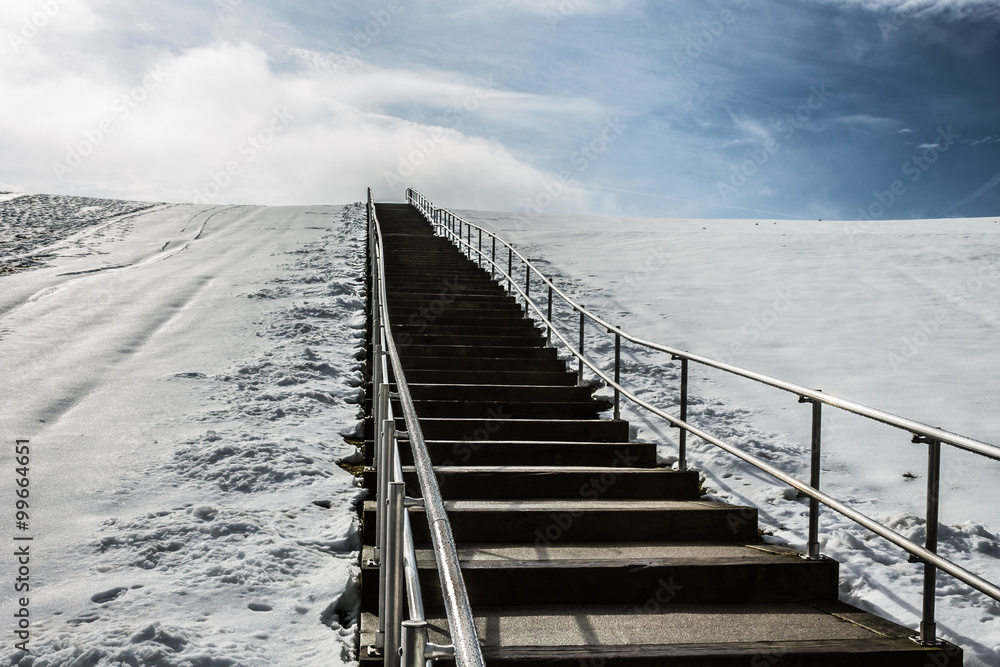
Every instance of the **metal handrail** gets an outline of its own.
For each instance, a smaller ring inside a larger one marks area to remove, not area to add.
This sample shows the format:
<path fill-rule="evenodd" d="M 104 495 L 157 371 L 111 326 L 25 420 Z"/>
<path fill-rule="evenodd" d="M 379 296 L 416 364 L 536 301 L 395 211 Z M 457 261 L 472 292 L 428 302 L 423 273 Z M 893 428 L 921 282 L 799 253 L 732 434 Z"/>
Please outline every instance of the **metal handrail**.
<path fill-rule="evenodd" d="M 806 398 L 911 432 L 915 435 L 930 438 L 1000 461 L 1000 447 L 886 412 L 747 369 L 637 337 L 612 324 L 576 302 L 532 264 L 529 259 L 507 242 L 485 228 L 461 218 L 464 225 L 487 234 L 512 252 L 526 267 L 576 311 L 608 331 L 636 344 L 739 376 Z M 439 210 L 454 216 L 448 209 L 435 209 L 427 199 L 412 189 L 415 201 L 421 201 L 432 210 Z M 472 250 L 485 258 L 485 253 L 460 240 Z M 422 210 L 426 217 L 428 210 Z"/>
<path fill-rule="evenodd" d="M 457 666 L 482 667 L 484 663 L 465 584 L 461 573 L 456 546 L 444 504 L 408 386 L 388 318 L 382 235 L 370 187 L 368 193 L 369 234 L 376 306 L 378 313 L 378 332 L 373 331 L 373 338 L 381 342 L 393 368 L 397 394 L 402 409 L 408 441 L 412 452 L 442 591 L 453 646 L 435 646 L 426 642 L 426 623 L 417 573 L 415 552 L 408 514 L 404 509 L 402 519 L 404 575 L 408 594 L 410 619 L 402 623 L 401 632 L 404 662 L 408 665 L 423 665 L 425 661 L 439 657 L 454 657 Z M 402 481 L 402 469 L 399 461 L 397 435 L 392 436 L 392 463 L 389 470 L 379 472 Z M 385 646 L 386 664 L 397 664 L 396 646 Z M 388 365 L 376 362 L 379 367 L 379 380 L 385 380 L 384 386 L 388 386 Z M 392 419 L 391 401 L 383 399 L 388 418 Z M 393 555 L 381 554 L 383 561 Z M 391 512 L 387 512 L 386 521 L 392 519 Z M 377 397 L 373 405 L 377 408 L 379 402 Z M 380 588 L 380 596 L 387 593 Z"/>
<path fill-rule="evenodd" d="M 550 340 L 553 334 L 580 363 L 580 379 L 584 364 L 615 391 L 615 414 L 617 419 L 619 396 L 623 396 L 640 407 L 664 419 L 681 430 L 679 468 L 684 469 L 684 435 L 690 433 L 724 450 L 794 488 L 811 499 L 808 557 L 818 559 L 818 502 L 823 504 L 894 544 L 925 565 L 924 610 L 918 642 L 936 644 L 934 613 L 936 570 L 941 570 L 990 597 L 1000 602 L 1000 587 L 936 554 L 937 542 L 940 444 L 945 443 L 999 461 L 1000 449 L 995 446 L 752 371 L 635 337 L 587 310 L 562 291 L 507 242 L 485 228 L 468 222 L 448 210 L 434 207 L 426 197 L 411 189 L 407 191 L 407 200 L 428 219 L 438 232 L 449 238 L 470 255 L 475 255 L 508 283 L 508 288 L 524 298 L 526 306 L 532 309 L 547 329 Z M 914 442 L 929 444 L 927 541 L 923 547 L 819 490 L 821 405 L 829 405 L 912 433 Z M 811 482 L 807 484 L 686 421 L 686 382 L 688 361 L 705 365 L 798 395 L 799 401 L 813 403 L 813 440 Z M 676 417 L 641 399 L 621 384 L 619 378 L 620 342 L 622 338 L 648 348 L 668 353 L 682 362 L 682 397 L 680 417 Z M 616 364 L 613 378 L 585 356 L 584 343 L 584 318 L 589 318 L 615 336 Z M 577 347 L 552 322 L 552 294 L 557 294 L 580 315 L 580 338 Z M 546 312 L 530 297 L 530 280 L 533 271 L 549 289 Z M 525 267 L 525 285 L 523 290 L 513 274 L 512 259 L 515 255 Z M 508 265 L 506 270 L 496 259 L 496 242 L 508 249 Z M 492 239 L 490 254 L 482 249 L 482 233 Z M 477 230 L 478 248 L 471 241 L 473 228 Z"/>

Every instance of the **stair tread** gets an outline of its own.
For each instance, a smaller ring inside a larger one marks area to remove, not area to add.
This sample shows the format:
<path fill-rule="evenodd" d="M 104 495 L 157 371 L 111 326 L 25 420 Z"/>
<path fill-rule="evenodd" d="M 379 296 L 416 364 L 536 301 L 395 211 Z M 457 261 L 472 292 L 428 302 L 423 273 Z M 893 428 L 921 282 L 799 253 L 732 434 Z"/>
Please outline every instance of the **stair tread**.
<path fill-rule="evenodd" d="M 640 607 L 641 619 L 637 619 L 637 607 L 629 604 L 479 608 L 473 610 L 480 639 L 485 646 L 496 646 L 502 641 L 504 646 L 586 646 L 593 645 L 616 646 L 645 644 L 654 636 L 659 644 L 684 644 L 744 642 L 767 642 L 901 638 L 908 636 L 909 630 L 900 626 L 888 628 L 886 622 L 847 605 L 822 605 L 852 615 L 853 619 L 809 603 L 785 602 L 775 603 L 650 604 L 651 613 Z M 446 638 L 433 630 L 447 622 L 442 618 L 429 618 L 432 642 L 443 642 Z M 871 621 L 876 630 L 857 623 L 858 618 Z M 671 591 L 663 590 L 660 598 L 667 599 Z"/>
<path fill-rule="evenodd" d="M 577 466 L 571 465 L 563 466 L 541 465 L 501 465 L 467 466 L 454 465 L 440 468 L 438 472 L 447 474 L 484 473 L 510 473 L 514 474 L 547 473 L 588 473 L 599 474 L 609 472 L 617 474 L 696 474 L 694 473 L 682 472 L 667 468 L 640 468 L 617 466 Z M 415 466 L 402 466 L 403 473 L 415 471 Z"/>
<path fill-rule="evenodd" d="M 657 562 L 684 563 L 702 561 L 785 562 L 797 565 L 819 562 L 800 558 L 801 552 L 790 548 L 767 545 L 751 545 L 729 542 L 711 542 L 694 541 L 671 543 L 561 543 L 548 546 L 497 544 L 461 544 L 457 550 L 461 563 L 521 563 L 535 564 L 541 562 L 565 563 L 600 562 L 628 564 Z M 417 549 L 416 553 L 419 565 L 433 564 L 434 557 L 432 549 Z"/>
<path fill-rule="evenodd" d="M 445 509 L 449 512 L 467 512 L 472 511 L 487 512 L 621 512 L 686 511 L 702 511 L 711 512 L 741 510 L 751 508 L 709 500 L 649 499 L 636 500 L 628 499 L 526 499 L 522 500 L 490 499 L 444 500 Z M 365 506 L 374 508 L 374 501 L 365 501 Z"/>

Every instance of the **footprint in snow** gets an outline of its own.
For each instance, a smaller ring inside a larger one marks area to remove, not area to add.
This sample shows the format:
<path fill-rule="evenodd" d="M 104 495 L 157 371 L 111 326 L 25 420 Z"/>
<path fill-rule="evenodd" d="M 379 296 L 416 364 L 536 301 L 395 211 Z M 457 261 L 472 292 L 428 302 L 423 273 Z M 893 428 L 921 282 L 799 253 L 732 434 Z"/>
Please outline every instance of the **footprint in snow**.
<path fill-rule="evenodd" d="M 125 594 L 129 590 L 125 587 L 117 587 L 97 593 L 91 596 L 91 601 L 98 604 L 103 604 L 111 601 Z"/>

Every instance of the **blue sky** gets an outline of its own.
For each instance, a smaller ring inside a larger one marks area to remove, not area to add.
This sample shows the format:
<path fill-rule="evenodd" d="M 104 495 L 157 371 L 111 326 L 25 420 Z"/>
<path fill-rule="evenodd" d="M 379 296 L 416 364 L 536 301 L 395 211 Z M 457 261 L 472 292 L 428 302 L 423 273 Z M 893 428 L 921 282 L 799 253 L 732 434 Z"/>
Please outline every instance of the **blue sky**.
<path fill-rule="evenodd" d="M 576 0 L 395 0 L 267 3 L 257 0 L 179 0 L 170 3 L 116 0 L 5 0 L 0 18 L 0 189 L 211 203 L 342 203 L 361 199 L 369 184 L 381 200 L 399 200 L 411 185 L 445 206 L 512 211 L 686 217 L 877 219 L 998 215 L 1000 209 L 1000 8 L 984 0 L 712 0 L 704 1 Z"/>

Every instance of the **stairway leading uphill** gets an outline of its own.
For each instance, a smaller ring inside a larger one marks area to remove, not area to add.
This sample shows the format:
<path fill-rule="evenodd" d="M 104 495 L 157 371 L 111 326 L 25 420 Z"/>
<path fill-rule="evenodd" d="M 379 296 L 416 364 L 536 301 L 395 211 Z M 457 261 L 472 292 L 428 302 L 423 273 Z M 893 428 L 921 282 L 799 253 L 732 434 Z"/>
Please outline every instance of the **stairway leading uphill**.
<path fill-rule="evenodd" d="M 630 442 L 627 422 L 599 418 L 608 407 L 583 388 L 518 304 L 476 263 L 464 257 L 409 205 L 379 204 L 376 208 L 383 232 L 390 322 L 452 526 L 486 662 L 490 665 L 741 665 L 961 666 L 960 650 L 922 647 L 908 639 L 912 631 L 838 601 L 838 563 L 829 559 L 806 561 L 796 551 L 763 543 L 758 533 L 757 509 L 700 499 L 697 474 L 657 467 L 654 443 Z M 450 643 L 426 522 L 419 510 L 410 510 L 432 643 Z M 362 574 L 362 647 L 372 641 L 377 610 L 377 569 L 365 567 Z M 375 532 L 374 502 L 367 501 L 364 512 L 365 563 L 369 560 Z M 401 449 L 408 495 L 420 496 L 409 450 Z M 371 498 L 375 493 L 374 473 L 366 468 L 365 481 Z M 360 651 L 362 663 L 374 661 Z"/>

